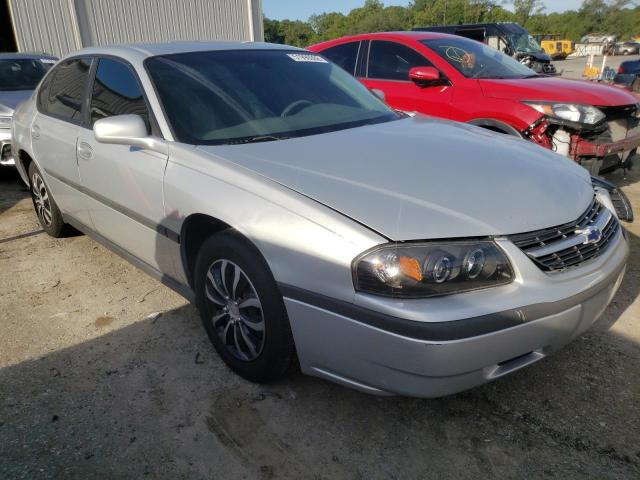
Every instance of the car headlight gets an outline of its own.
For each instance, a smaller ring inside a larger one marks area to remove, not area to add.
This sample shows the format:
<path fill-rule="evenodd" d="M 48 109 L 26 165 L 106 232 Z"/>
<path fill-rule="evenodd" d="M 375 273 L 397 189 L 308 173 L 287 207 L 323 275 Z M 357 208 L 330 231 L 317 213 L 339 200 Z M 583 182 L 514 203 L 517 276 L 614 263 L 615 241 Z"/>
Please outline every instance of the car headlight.
<path fill-rule="evenodd" d="M 386 296 L 405 298 L 420 298 L 466 292 L 510 283 L 514 277 L 513 270 L 506 256 L 492 240 L 471 241 L 430 242 L 382 245 L 364 253 L 355 259 L 352 266 L 354 283 L 356 291 Z"/>
<path fill-rule="evenodd" d="M 554 118 L 578 124 L 594 125 L 605 119 L 605 114 L 599 109 L 593 106 L 587 105 L 559 103 L 524 102 L 526 104 L 543 114 L 551 118 Z"/>
<path fill-rule="evenodd" d="M 4 116 L 0 116 L 0 128 L 5 129 L 7 129 L 11 127 L 12 117 Z"/>

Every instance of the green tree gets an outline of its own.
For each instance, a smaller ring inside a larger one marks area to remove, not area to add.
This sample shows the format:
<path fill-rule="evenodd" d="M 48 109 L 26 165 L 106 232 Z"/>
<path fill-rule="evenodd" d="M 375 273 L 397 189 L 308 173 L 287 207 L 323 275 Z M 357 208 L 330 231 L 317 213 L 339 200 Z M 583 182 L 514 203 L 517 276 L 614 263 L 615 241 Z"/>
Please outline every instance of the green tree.
<path fill-rule="evenodd" d="M 586 34 L 593 32 L 616 34 L 621 41 L 640 34 L 640 7 L 636 5 L 640 0 L 584 0 L 579 10 L 545 14 L 541 0 L 413 0 L 407 7 L 387 6 L 380 0 L 365 0 L 361 7 L 353 9 L 347 14 L 327 12 L 314 15 L 306 22 L 299 21 L 264 19 L 265 41 L 303 46 L 351 34 L 381 31 L 404 30 L 414 27 L 468 23 L 510 21 L 518 22 L 533 33 L 557 33 L 566 38 L 577 41 Z M 513 13 L 502 6 L 511 3 L 515 8 Z"/>
<path fill-rule="evenodd" d="M 516 19 L 521 25 L 526 25 L 529 20 L 533 16 L 542 14 L 545 8 L 541 0 L 514 0 L 513 5 L 515 13 Z"/>

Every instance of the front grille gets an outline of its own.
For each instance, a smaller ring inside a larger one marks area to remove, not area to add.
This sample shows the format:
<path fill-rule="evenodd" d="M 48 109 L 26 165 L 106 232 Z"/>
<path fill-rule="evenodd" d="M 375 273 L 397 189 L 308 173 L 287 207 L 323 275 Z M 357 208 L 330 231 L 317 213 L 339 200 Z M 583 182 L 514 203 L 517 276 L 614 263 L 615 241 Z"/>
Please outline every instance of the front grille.
<path fill-rule="evenodd" d="M 583 131 L 582 137 L 586 140 L 596 144 L 616 142 L 640 132 L 638 128 L 640 122 L 636 115 L 637 105 L 623 105 L 625 106 L 603 107 L 598 107 L 605 115 L 605 120 L 601 123 L 592 127 L 591 129 Z"/>
<path fill-rule="evenodd" d="M 553 75 L 557 73 L 554 65 L 550 63 L 546 63 L 542 64 L 542 73 L 549 75 Z"/>
<path fill-rule="evenodd" d="M 534 261 L 536 265 L 544 271 L 558 271 L 577 266 L 596 257 L 606 250 L 619 228 L 619 224 L 615 216 L 594 198 L 588 209 L 576 220 L 559 226 L 510 236 L 509 239 Z"/>

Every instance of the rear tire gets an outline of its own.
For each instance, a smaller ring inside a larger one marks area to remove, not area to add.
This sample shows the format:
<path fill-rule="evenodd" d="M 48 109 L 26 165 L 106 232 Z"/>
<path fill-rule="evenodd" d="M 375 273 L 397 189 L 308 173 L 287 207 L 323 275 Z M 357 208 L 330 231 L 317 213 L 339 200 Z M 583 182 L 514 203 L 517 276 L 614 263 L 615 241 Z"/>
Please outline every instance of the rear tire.
<path fill-rule="evenodd" d="M 39 170 L 34 162 L 31 162 L 28 169 L 30 189 L 32 199 L 35 211 L 39 222 L 44 231 L 49 235 L 56 238 L 64 236 L 67 231 L 67 225 L 64 223 L 62 215 L 44 181 L 42 174 Z"/>
<path fill-rule="evenodd" d="M 209 238 L 201 247 L 196 262 L 194 280 L 197 306 L 205 329 L 215 349 L 229 367 L 241 377 L 256 383 L 268 383 L 283 377 L 294 363 L 295 351 L 293 339 L 283 299 L 267 264 L 257 249 L 241 235 L 231 229 Z"/>

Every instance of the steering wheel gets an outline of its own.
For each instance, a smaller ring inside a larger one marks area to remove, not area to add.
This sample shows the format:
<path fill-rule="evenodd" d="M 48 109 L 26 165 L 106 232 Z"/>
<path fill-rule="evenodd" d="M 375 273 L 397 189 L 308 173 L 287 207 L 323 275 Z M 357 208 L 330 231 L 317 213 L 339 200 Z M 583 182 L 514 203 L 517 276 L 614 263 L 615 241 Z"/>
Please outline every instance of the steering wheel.
<path fill-rule="evenodd" d="M 281 114 L 283 118 L 287 116 L 300 107 L 300 111 L 301 110 L 314 104 L 311 101 L 303 99 L 297 100 L 291 103 L 286 107 L 284 109 Z"/>

